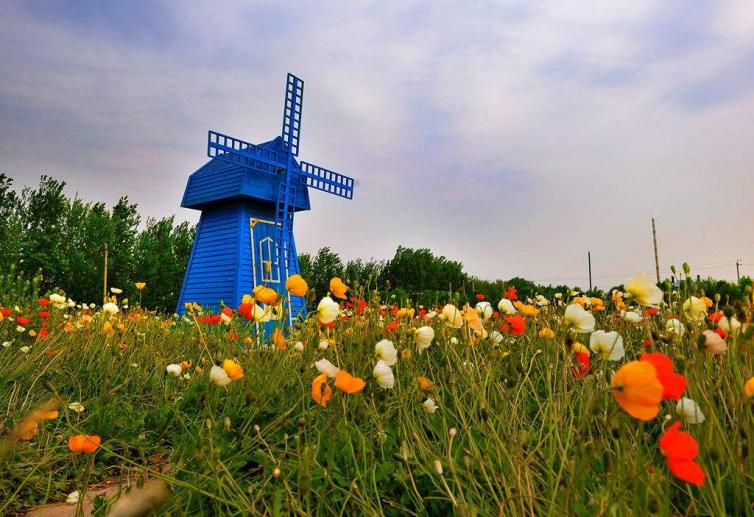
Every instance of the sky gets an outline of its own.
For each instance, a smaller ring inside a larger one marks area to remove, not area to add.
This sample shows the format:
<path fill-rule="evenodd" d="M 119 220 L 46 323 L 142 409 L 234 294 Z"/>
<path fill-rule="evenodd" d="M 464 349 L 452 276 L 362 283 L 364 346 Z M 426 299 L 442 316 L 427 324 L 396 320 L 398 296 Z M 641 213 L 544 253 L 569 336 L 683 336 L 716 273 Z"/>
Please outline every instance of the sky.
<path fill-rule="evenodd" d="M 640 271 L 654 273 L 651 218 L 656 218 L 661 272 L 669 275 L 670 265 L 689 261 L 695 274 L 734 279 L 739 258 L 741 274 L 754 275 L 754 1 L 457 1 L 313 1 L 144 2 L 6 1 L 0 3 L 0 170 L 13 178 L 17 187 L 36 184 L 42 173 L 67 181 L 67 192 L 87 200 L 113 203 L 122 195 L 139 204 L 142 215 L 196 221 L 200 213 L 179 207 L 188 176 L 206 162 L 207 130 L 212 129 L 252 142 L 268 141 L 280 133 L 285 76 L 290 71 L 305 80 L 300 158 L 355 177 L 355 194 L 352 202 L 313 190 L 311 211 L 296 214 L 295 231 L 299 252 L 329 246 L 344 258 L 391 258 L 397 246 L 424 247 L 463 263 L 467 272 L 488 279 L 521 276 L 541 282 L 587 286 L 587 251 L 591 251 L 594 285 L 610 288 Z"/>

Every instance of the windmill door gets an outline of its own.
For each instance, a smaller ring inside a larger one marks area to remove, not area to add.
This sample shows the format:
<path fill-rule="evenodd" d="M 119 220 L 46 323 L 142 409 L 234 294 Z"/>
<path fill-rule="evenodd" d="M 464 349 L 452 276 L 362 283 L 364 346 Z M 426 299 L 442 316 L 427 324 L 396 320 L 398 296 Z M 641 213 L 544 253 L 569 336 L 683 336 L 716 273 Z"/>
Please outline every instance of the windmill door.
<path fill-rule="evenodd" d="M 281 286 L 278 251 L 275 242 L 275 221 L 252 218 L 250 220 L 252 269 L 253 275 L 252 281 L 253 287 L 260 285 L 266 285 L 281 293 Z"/>

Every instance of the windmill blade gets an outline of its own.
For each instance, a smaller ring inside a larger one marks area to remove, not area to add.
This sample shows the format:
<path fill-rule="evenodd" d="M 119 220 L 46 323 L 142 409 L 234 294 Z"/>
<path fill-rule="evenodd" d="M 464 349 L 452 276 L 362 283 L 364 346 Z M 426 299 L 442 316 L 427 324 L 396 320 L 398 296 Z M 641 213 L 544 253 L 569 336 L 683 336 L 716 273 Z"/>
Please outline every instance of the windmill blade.
<path fill-rule="evenodd" d="M 304 81 L 289 73 L 287 77 L 286 90 L 284 105 L 284 114 L 282 132 L 282 137 L 291 153 L 297 157 L 299 153 L 299 142 L 302 112 Z"/>
<path fill-rule="evenodd" d="M 235 164 L 252 168 L 265 168 L 259 167 L 258 163 L 264 164 L 278 168 L 287 168 L 287 155 L 277 151 L 259 146 L 213 131 L 209 131 L 208 136 L 208 146 L 207 155 L 212 158 L 216 157 Z"/>
<path fill-rule="evenodd" d="M 301 169 L 301 174 L 305 179 L 307 186 L 348 199 L 353 199 L 353 193 L 354 179 L 344 175 L 310 163 L 301 161 L 300 165 Z"/>

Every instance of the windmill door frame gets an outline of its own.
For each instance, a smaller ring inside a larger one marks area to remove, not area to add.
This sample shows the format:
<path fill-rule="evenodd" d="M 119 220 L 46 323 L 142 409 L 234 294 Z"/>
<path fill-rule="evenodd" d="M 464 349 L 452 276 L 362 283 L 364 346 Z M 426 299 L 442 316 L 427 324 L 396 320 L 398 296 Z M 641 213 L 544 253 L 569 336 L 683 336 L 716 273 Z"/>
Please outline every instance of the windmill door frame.
<path fill-rule="evenodd" d="M 258 218 L 249 217 L 250 236 L 252 291 L 259 285 L 272 286 L 278 293 L 282 293 L 287 299 L 287 307 L 290 308 L 290 296 L 284 287 L 285 279 L 280 279 L 280 260 L 274 238 L 276 225 L 275 221 Z M 258 241 L 255 235 L 255 227 L 260 224 L 268 225 L 270 229 L 266 231 L 263 238 L 260 234 Z M 291 319 L 290 310 L 287 319 Z"/>

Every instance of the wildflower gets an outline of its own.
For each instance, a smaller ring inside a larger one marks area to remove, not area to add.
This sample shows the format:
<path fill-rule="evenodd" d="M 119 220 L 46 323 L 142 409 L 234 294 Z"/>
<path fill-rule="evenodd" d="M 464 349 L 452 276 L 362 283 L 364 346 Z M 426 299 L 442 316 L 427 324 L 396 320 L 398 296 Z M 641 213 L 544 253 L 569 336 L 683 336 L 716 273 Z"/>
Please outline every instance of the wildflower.
<path fill-rule="evenodd" d="M 114 287 L 111 287 L 110 290 L 112 293 L 118 295 L 123 293 L 122 289 Z"/>
<path fill-rule="evenodd" d="M 536 316 L 539 312 L 537 308 L 532 305 L 523 303 L 519 301 L 514 303 L 514 307 L 522 314 L 528 317 L 532 317 Z"/>
<path fill-rule="evenodd" d="M 689 398 L 680 398 L 675 409 L 677 417 L 688 424 L 696 424 L 703 423 L 706 418 L 699 408 L 695 401 Z"/>
<path fill-rule="evenodd" d="M 6 341 L 2 342 L 2 347 L 5 348 L 9 348 L 11 346 L 12 342 L 10 341 Z"/>
<path fill-rule="evenodd" d="M 319 303 L 317 307 L 317 317 L 319 322 L 323 324 L 328 324 L 336 319 L 340 312 L 339 304 L 337 303 L 329 297 L 324 297 Z"/>
<path fill-rule="evenodd" d="M 713 355 L 719 355 L 727 351 L 728 347 L 723 337 L 722 337 L 716 332 L 709 330 L 704 330 L 700 339 L 707 352 Z"/>
<path fill-rule="evenodd" d="M 435 413 L 438 407 L 434 400 L 430 397 L 425 400 L 422 404 L 424 408 L 427 413 L 431 414 Z"/>
<path fill-rule="evenodd" d="M 69 437 L 68 444 L 69 449 L 74 453 L 85 453 L 89 454 L 95 452 L 101 442 L 101 437 L 96 435 L 85 435 L 81 434 Z"/>
<path fill-rule="evenodd" d="M 596 324 L 594 315 L 587 311 L 578 304 L 572 303 L 566 307 L 564 315 L 564 323 L 566 327 L 576 333 L 588 333 L 593 332 Z"/>
<path fill-rule="evenodd" d="M 173 363 L 175 364 L 170 364 L 166 367 L 166 371 L 168 375 L 175 377 L 176 377 L 180 376 L 183 370 L 181 366 L 178 364 Z"/>
<path fill-rule="evenodd" d="M 344 370 L 340 370 L 335 377 L 335 387 L 346 393 L 352 394 L 361 391 L 366 385 L 365 381 L 352 375 Z"/>
<path fill-rule="evenodd" d="M 626 308 L 626 304 L 623 300 L 623 293 L 617 290 L 613 290 L 611 294 L 611 299 L 616 309 L 623 312 Z"/>
<path fill-rule="evenodd" d="M 494 345 L 498 345 L 503 342 L 504 338 L 504 337 L 500 332 L 496 331 L 492 331 L 489 335 L 489 339 Z"/>
<path fill-rule="evenodd" d="M 395 312 L 396 319 L 397 318 L 411 318 L 415 315 L 415 310 L 412 308 L 402 308 Z"/>
<path fill-rule="evenodd" d="M 397 351 L 393 343 L 388 340 L 384 339 L 375 344 L 375 355 L 380 359 L 390 366 L 394 365 L 397 360 Z"/>
<path fill-rule="evenodd" d="M 392 370 L 388 364 L 381 360 L 379 360 L 375 366 L 373 370 L 373 375 L 378 384 L 383 388 L 388 389 L 392 389 L 394 386 L 394 375 Z"/>
<path fill-rule="evenodd" d="M 68 408 L 75 412 L 80 414 L 81 413 L 85 411 L 85 406 L 80 402 L 73 402 L 68 404 Z"/>
<path fill-rule="evenodd" d="M 57 308 L 63 308 L 67 305 L 67 301 L 66 297 L 56 293 L 52 293 L 49 297 L 50 302 Z"/>
<path fill-rule="evenodd" d="M 669 319 L 666 323 L 666 330 L 671 334 L 680 338 L 686 333 L 686 328 L 680 320 L 676 319 Z"/>
<path fill-rule="evenodd" d="M 221 386 L 225 386 L 229 384 L 232 380 L 228 375 L 225 370 L 225 369 L 217 365 L 213 365 L 211 369 L 209 374 L 210 378 L 216 385 Z"/>
<path fill-rule="evenodd" d="M 103 312 L 107 314 L 113 315 L 119 312 L 120 309 L 118 307 L 115 303 L 109 302 L 105 303 L 102 307 Z"/>
<path fill-rule="evenodd" d="M 135 282 L 135 284 L 134 284 L 137 290 L 142 291 L 145 289 L 146 285 L 146 283 L 142 281 L 140 282 Z"/>
<path fill-rule="evenodd" d="M 698 455 L 698 443 L 687 433 L 679 430 L 682 422 L 675 422 L 671 426 L 659 439 L 659 446 L 667 461 L 670 472 L 676 477 L 682 480 L 700 487 L 704 484 L 705 474 L 699 465 L 694 460 Z"/>
<path fill-rule="evenodd" d="M 313 379 L 311 393 L 312 399 L 323 407 L 325 407 L 332 394 L 332 388 L 327 384 L 328 374 L 322 373 Z"/>
<path fill-rule="evenodd" d="M 493 313 L 493 309 L 490 303 L 485 301 L 481 301 L 476 304 L 475 309 L 479 316 L 486 321 L 490 319 Z"/>
<path fill-rule="evenodd" d="M 584 354 L 590 355 L 590 350 L 586 346 L 581 343 L 577 341 L 573 343 L 571 348 L 572 352 L 576 354 L 581 353 L 586 353 Z"/>
<path fill-rule="evenodd" d="M 420 353 L 427 349 L 431 345 L 435 335 L 434 329 L 428 326 L 424 326 L 419 328 L 414 331 L 414 341 L 418 348 Z"/>
<path fill-rule="evenodd" d="M 272 336 L 272 342 L 276 348 L 281 349 L 286 349 L 286 340 L 284 332 L 282 331 L 280 327 L 276 327 L 273 331 Z"/>
<path fill-rule="evenodd" d="M 602 330 L 597 330 L 591 334 L 590 341 L 590 347 L 592 351 L 598 354 L 604 359 L 612 361 L 619 361 L 625 356 L 625 352 L 623 343 L 623 339 L 616 331 L 606 332 Z"/>
<path fill-rule="evenodd" d="M 455 305 L 451 304 L 446 304 L 443 308 L 441 312 L 442 319 L 445 321 L 445 324 L 453 328 L 462 328 L 464 320 L 463 316 L 461 312 Z"/>
<path fill-rule="evenodd" d="M 514 287 L 512 286 L 507 288 L 505 298 L 510 299 L 508 300 L 514 301 L 518 300 L 517 291 L 518 290 Z"/>
<path fill-rule="evenodd" d="M 69 493 L 67 497 L 66 498 L 66 503 L 69 504 L 76 504 L 79 502 L 80 496 L 80 490 L 76 490 L 70 493 Z"/>
<path fill-rule="evenodd" d="M 498 308 L 500 312 L 506 315 L 510 315 L 515 314 L 517 310 L 510 299 L 502 298 L 498 304 Z"/>
<path fill-rule="evenodd" d="M 308 285 L 301 275 L 295 274 L 287 278 L 285 285 L 286 289 L 294 296 L 304 296 L 308 291 Z"/>
<path fill-rule="evenodd" d="M 430 379 L 421 376 L 416 379 L 421 390 L 427 391 L 431 389 L 434 385 L 434 384 Z"/>
<path fill-rule="evenodd" d="M 29 324 L 31 320 L 29 318 L 22 316 L 18 316 L 16 319 L 16 323 L 20 326 L 25 326 Z"/>
<path fill-rule="evenodd" d="M 579 352 L 575 354 L 575 358 L 577 362 L 580 366 L 574 367 L 574 372 L 576 377 L 581 377 L 586 374 L 589 369 L 590 365 L 590 358 L 589 353 Z"/>
<path fill-rule="evenodd" d="M 649 420 L 653 418 L 659 413 L 661 401 L 663 397 L 663 386 L 658 378 L 656 369 L 650 362 L 642 361 L 631 361 L 620 367 L 612 378 L 611 387 L 613 395 L 620 407 L 630 415 L 640 420 Z"/>
<path fill-rule="evenodd" d="M 501 329 L 514 335 L 521 335 L 525 332 L 526 326 L 526 321 L 520 314 L 516 314 L 511 316 L 504 316 L 505 322 L 502 324 Z"/>
<path fill-rule="evenodd" d="M 477 293 L 475 296 L 478 301 L 481 301 L 485 299 L 485 295 L 481 293 Z"/>
<path fill-rule="evenodd" d="M 231 380 L 238 380 L 244 377 L 244 373 L 241 365 L 234 361 L 233 360 L 225 359 L 222 364 L 222 368 Z"/>
<path fill-rule="evenodd" d="M 644 307 L 658 307 L 663 298 L 663 291 L 653 283 L 648 275 L 644 273 L 639 273 L 626 283 L 626 290 L 633 298 L 639 304 Z"/>
<path fill-rule="evenodd" d="M 740 321 L 734 316 L 730 318 L 723 316 L 718 322 L 718 328 L 722 329 L 727 333 L 735 337 L 741 329 L 742 325 Z"/>
<path fill-rule="evenodd" d="M 628 311 L 620 310 L 620 314 L 623 319 L 632 323 L 636 324 L 640 323 L 643 319 L 641 315 L 634 311 Z"/>
<path fill-rule="evenodd" d="M 545 328 L 540 329 L 538 333 L 538 336 L 543 339 L 551 339 L 555 337 L 555 332 L 549 328 L 545 327 Z"/>
<path fill-rule="evenodd" d="M 709 313 L 708 318 L 708 319 L 711 323 L 716 324 L 724 317 L 724 313 L 721 311 L 716 311 Z"/>
<path fill-rule="evenodd" d="M 751 377 L 745 382 L 744 387 L 744 394 L 747 399 L 751 399 L 754 395 L 754 377 Z"/>
<path fill-rule="evenodd" d="M 340 373 L 340 368 L 334 366 L 331 362 L 326 359 L 322 359 L 314 363 L 316 368 L 320 373 L 324 373 L 330 378 L 335 378 L 339 371 Z"/>
<path fill-rule="evenodd" d="M 350 289 L 339 277 L 335 277 L 330 280 L 329 287 L 331 293 L 338 298 L 342 299 L 346 299 L 346 292 Z"/>
<path fill-rule="evenodd" d="M 319 344 L 318 345 L 318 349 L 322 350 L 326 350 L 329 346 L 329 342 L 326 340 L 320 340 Z"/>
<path fill-rule="evenodd" d="M 255 288 L 253 293 L 256 300 L 266 305 L 278 305 L 282 300 L 278 293 L 274 289 L 264 286 L 259 285 Z"/>
<path fill-rule="evenodd" d="M 601 311 L 605 309 L 605 304 L 603 299 L 595 297 L 590 297 L 589 300 L 591 308 L 591 310 L 597 312 L 597 311 Z"/>
<path fill-rule="evenodd" d="M 543 307 L 549 305 L 549 300 L 546 299 L 543 295 L 539 294 L 535 296 L 535 298 L 534 303 L 538 306 Z"/>
<path fill-rule="evenodd" d="M 666 355 L 659 353 L 645 353 L 640 356 L 640 362 L 650 362 L 655 368 L 657 377 L 663 388 L 663 399 L 667 400 L 669 399 L 676 400 L 680 398 L 685 389 L 687 382 L 686 378 L 682 375 L 674 372 L 674 368 L 672 360 Z"/>
<path fill-rule="evenodd" d="M 691 321 L 698 322 L 703 321 L 707 314 L 707 306 L 703 300 L 694 296 L 692 296 L 684 302 L 682 306 L 682 309 L 687 319 Z"/>

